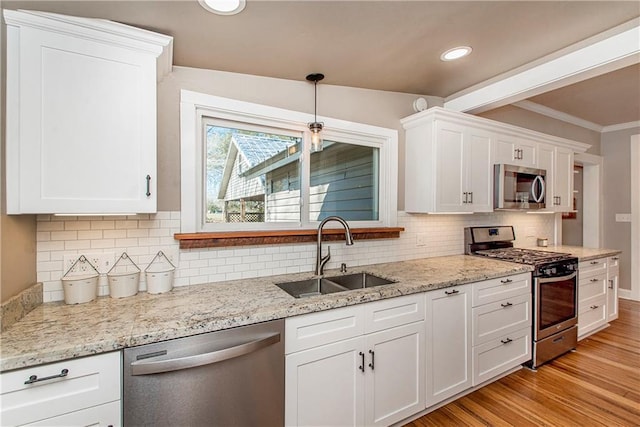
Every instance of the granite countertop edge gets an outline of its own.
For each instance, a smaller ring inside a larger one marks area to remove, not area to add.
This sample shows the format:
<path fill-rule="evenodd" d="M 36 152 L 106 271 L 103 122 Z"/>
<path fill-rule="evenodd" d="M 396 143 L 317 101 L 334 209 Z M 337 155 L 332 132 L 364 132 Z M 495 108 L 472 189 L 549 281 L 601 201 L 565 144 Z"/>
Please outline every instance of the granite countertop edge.
<path fill-rule="evenodd" d="M 300 299 L 295 299 L 274 285 L 279 282 L 299 280 L 314 277 L 309 272 L 179 287 L 166 294 L 153 295 L 142 292 L 135 296 L 121 299 L 102 297 L 90 303 L 69 306 L 61 302 L 42 304 L 0 335 L 0 368 L 1 372 L 118 350 L 126 348 L 262 322 L 423 292 L 533 271 L 531 266 L 466 255 L 452 255 L 354 267 L 347 273 L 366 272 L 394 280 L 395 284 Z M 589 252 L 584 260 L 619 254 L 617 250 L 600 250 L 601 254 L 596 256 Z M 547 250 L 574 253 L 575 247 L 549 246 Z M 325 276 L 340 275 L 338 270 L 325 271 Z"/>

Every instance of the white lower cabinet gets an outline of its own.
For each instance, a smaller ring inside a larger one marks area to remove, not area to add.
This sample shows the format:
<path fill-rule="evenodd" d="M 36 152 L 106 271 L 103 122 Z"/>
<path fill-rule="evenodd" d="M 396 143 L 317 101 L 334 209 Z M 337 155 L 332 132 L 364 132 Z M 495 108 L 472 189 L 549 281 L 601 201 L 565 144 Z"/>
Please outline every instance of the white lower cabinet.
<path fill-rule="evenodd" d="M 80 358 L 3 373 L 0 377 L 2 388 L 2 401 L 0 417 L 0 425 L 77 426 L 121 426 L 121 352 L 113 352 L 94 356 Z"/>
<path fill-rule="evenodd" d="M 608 267 L 607 258 L 602 258 L 598 259 L 585 261 L 579 263 L 578 309 L 578 338 L 582 339 L 606 326 L 608 321 L 607 307 L 608 293 Z"/>
<path fill-rule="evenodd" d="M 426 293 L 426 329 L 427 367 L 426 373 L 427 393 L 427 406 L 431 406 L 465 390 L 472 386 L 471 337 L 472 324 L 471 319 L 471 294 L 472 284 L 436 290 Z"/>
<path fill-rule="evenodd" d="M 608 322 L 618 318 L 618 301 L 619 279 L 619 257 L 615 256 L 608 259 L 607 278 L 607 304 L 606 309 Z"/>
<path fill-rule="evenodd" d="M 424 303 L 421 295 L 414 295 L 290 318 L 286 321 L 287 352 L 286 359 L 285 424 L 289 426 L 352 426 L 365 425 L 377 426 L 390 425 L 424 409 Z"/>

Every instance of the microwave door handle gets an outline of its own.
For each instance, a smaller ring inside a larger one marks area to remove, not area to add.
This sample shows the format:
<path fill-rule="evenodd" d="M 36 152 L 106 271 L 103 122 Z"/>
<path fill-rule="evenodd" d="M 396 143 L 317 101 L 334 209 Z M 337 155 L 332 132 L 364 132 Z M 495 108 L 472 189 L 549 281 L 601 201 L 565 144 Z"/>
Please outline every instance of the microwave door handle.
<path fill-rule="evenodd" d="M 541 203 L 544 197 L 545 193 L 545 186 L 544 179 L 539 174 L 534 180 L 532 184 L 532 194 L 533 198 L 536 203 Z M 536 190 L 536 183 L 537 181 L 540 185 L 540 194 L 536 196 L 535 188 Z"/>
<path fill-rule="evenodd" d="M 536 278 L 539 284 L 540 283 L 546 283 L 560 281 L 570 280 L 576 277 L 577 273 L 575 272 L 571 274 L 566 276 L 547 278 Z"/>

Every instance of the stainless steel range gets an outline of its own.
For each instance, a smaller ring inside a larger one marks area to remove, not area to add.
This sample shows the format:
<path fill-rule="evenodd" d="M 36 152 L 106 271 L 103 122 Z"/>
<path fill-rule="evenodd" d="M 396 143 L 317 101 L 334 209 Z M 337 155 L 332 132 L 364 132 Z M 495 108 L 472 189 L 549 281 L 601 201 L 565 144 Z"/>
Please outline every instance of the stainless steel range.
<path fill-rule="evenodd" d="M 534 266 L 533 277 L 533 355 L 528 365 L 534 369 L 546 362 L 575 348 L 577 344 L 577 315 L 578 259 L 568 254 L 512 247 L 515 236 L 513 226 L 496 226 L 494 227 L 465 227 L 465 253 L 469 254 L 489 257 L 505 261 L 520 263 Z"/>

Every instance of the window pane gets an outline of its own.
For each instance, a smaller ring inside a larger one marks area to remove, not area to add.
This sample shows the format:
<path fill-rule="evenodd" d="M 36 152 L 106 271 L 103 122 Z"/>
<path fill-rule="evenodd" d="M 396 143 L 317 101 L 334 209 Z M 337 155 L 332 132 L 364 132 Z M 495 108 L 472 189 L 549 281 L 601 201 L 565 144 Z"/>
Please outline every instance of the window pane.
<path fill-rule="evenodd" d="M 379 220 L 379 148 L 324 140 L 323 151 L 312 153 L 311 157 L 310 196 L 310 221 L 319 221 L 331 215 L 337 215 L 352 221 L 361 220 Z"/>
<path fill-rule="evenodd" d="M 270 222 L 300 221 L 300 188 L 299 155 L 302 138 L 244 130 L 205 124 L 207 157 L 206 162 L 206 223 Z"/>

